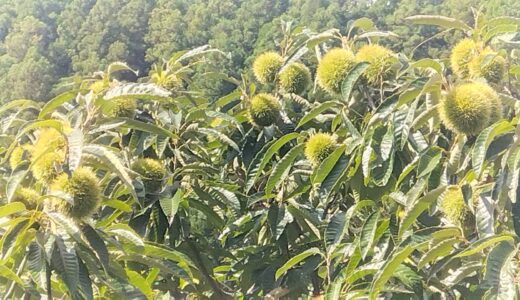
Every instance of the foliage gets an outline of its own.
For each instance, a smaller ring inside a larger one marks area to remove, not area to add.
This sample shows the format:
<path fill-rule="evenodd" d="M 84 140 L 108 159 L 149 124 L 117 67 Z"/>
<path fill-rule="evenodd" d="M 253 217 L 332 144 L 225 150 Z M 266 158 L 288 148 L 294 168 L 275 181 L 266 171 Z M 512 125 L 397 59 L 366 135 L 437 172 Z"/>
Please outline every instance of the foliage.
<path fill-rule="evenodd" d="M 483 74 L 467 78 L 457 75 L 446 59 L 414 57 L 395 52 L 390 75 L 379 76 L 377 86 L 367 82 L 380 60 L 356 59 L 364 44 L 384 45 L 395 38 L 395 33 L 379 30 L 369 18 L 354 19 L 341 31 L 333 29 L 317 32 L 284 21 L 277 45 L 270 49 L 283 59 L 273 78 L 277 79 L 290 64 L 302 64 L 310 69 L 315 88 L 292 94 L 280 80 L 257 83 L 249 70 L 235 77 L 217 72 L 200 72 L 223 52 L 207 46 L 173 53 L 169 60 L 155 64 L 148 76 L 136 79 L 137 72 L 121 61 L 109 64 L 90 76 L 72 78 L 63 86 L 60 94 L 44 103 L 22 98 L 0 106 L 3 121 L 0 148 L 0 293 L 5 298 L 137 299 L 176 298 L 224 299 L 265 297 L 290 299 L 310 297 L 331 299 L 388 298 L 515 298 L 518 293 L 520 209 L 519 62 L 514 48 L 520 20 L 510 17 L 493 18 L 476 9 L 473 22 L 435 15 L 409 16 L 408 22 L 452 30 L 506 59 L 506 80 L 489 83 Z M 208 97 L 194 81 L 200 75 L 230 83 L 233 90 L 219 98 Z M 198 28 L 212 28 L 212 14 L 196 17 Z M 99 1 L 94 4 L 100 12 L 107 5 L 128 5 L 120 3 Z M 125 114 L 111 114 L 113 106 L 123 103 Z M 344 60 L 326 59 L 332 52 Z M 329 80 L 322 78 L 324 62 Z M 108 13 L 103 10 L 99 18 L 106 21 Z M 305 9 L 319 8 L 306 1 Z M 146 10 L 139 1 L 127 1 Z M 221 15 L 237 13 L 223 8 Z M 97 60 L 86 52 L 80 57 Z M 105 48 L 96 55 L 108 56 Z M 107 30 L 117 26 L 107 21 Z M 314 9 L 319 20 L 323 11 Z M 119 43 L 111 49 L 119 54 Z M 193 36 L 203 42 L 207 37 Z"/>

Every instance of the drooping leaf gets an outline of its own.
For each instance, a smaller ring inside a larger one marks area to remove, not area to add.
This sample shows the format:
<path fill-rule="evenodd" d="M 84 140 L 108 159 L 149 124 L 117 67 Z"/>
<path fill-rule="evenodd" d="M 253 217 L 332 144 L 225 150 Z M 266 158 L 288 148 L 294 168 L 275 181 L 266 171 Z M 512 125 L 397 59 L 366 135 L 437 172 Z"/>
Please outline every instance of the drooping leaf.
<path fill-rule="evenodd" d="M 275 274 L 275 279 L 277 279 L 281 276 L 288 270 L 308 257 L 314 255 L 321 254 L 320 250 L 318 248 L 314 247 L 309 249 L 308 249 L 297 255 L 288 260 L 285 264 L 278 268 Z"/>
<path fill-rule="evenodd" d="M 291 167 L 294 161 L 297 157 L 299 155 L 303 152 L 304 144 L 299 144 L 293 148 L 275 165 L 267 182 L 265 189 L 265 193 L 271 193 L 275 186 L 283 181 L 287 177 Z"/>
<path fill-rule="evenodd" d="M 360 237 L 359 245 L 361 253 L 363 259 L 365 259 L 367 255 L 372 249 L 372 248 L 376 234 L 377 225 L 379 218 L 379 212 L 376 211 L 369 216 L 366 220 L 363 226 Z"/>
<path fill-rule="evenodd" d="M 152 83 L 123 83 L 111 88 L 105 93 L 104 98 L 106 100 L 113 100 L 119 98 L 134 98 L 152 100 L 167 100 L 171 96 L 171 92 L 159 86 Z"/>
<path fill-rule="evenodd" d="M 405 247 L 394 252 L 390 258 L 386 260 L 382 268 L 376 274 L 372 283 L 370 290 L 369 299 L 376 299 L 380 291 L 383 290 L 384 286 L 393 275 L 395 271 L 404 260 L 412 253 L 414 249 L 412 246 L 409 245 Z"/>
<path fill-rule="evenodd" d="M 472 29 L 468 25 L 461 21 L 453 18 L 443 16 L 435 15 L 416 15 L 405 18 L 405 20 L 410 21 L 415 24 L 428 25 L 434 25 L 446 28 L 452 28 L 459 29 L 464 31 L 468 31 Z"/>
<path fill-rule="evenodd" d="M 343 81 L 341 85 L 341 92 L 342 98 L 345 103 L 349 102 L 352 91 L 354 88 L 356 83 L 365 70 L 367 69 L 370 64 L 367 62 L 359 62 L 350 70 L 348 74 Z"/>
<path fill-rule="evenodd" d="M 420 198 L 412 204 L 410 208 L 407 208 L 406 213 L 400 225 L 399 230 L 399 237 L 402 237 L 403 233 L 413 224 L 419 215 L 438 199 L 443 192 L 446 188 L 446 186 L 441 186 L 436 189 L 427 193 L 427 194 Z"/>

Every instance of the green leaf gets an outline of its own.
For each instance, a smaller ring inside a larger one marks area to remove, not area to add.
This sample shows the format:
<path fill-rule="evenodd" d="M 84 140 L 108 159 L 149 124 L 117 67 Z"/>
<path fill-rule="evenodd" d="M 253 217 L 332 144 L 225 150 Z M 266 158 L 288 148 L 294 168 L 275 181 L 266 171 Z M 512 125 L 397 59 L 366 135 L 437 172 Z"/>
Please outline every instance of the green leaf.
<path fill-rule="evenodd" d="M 22 108 L 27 107 L 39 108 L 39 106 L 38 102 L 31 100 L 23 99 L 19 99 L 17 100 L 10 101 L 8 102 L 3 104 L 0 108 L 0 114 L 1 114 L 12 109 L 16 109 L 18 110 Z"/>
<path fill-rule="evenodd" d="M 357 35 L 357 39 L 368 38 L 374 37 L 378 38 L 383 37 L 383 38 L 392 37 L 399 37 L 399 35 L 389 31 L 371 31 L 359 35 L 358 37 Z"/>
<path fill-rule="evenodd" d="M 92 283 L 89 272 L 84 262 L 82 261 L 78 258 L 78 262 L 79 272 L 78 276 L 79 282 L 79 287 L 86 300 L 93 300 L 93 294 Z"/>
<path fill-rule="evenodd" d="M 342 154 L 331 170 L 320 185 L 319 190 L 320 197 L 323 199 L 328 199 L 329 195 L 340 185 L 344 182 L 344 179 L 347 173 L 350 160 L 345 154 Z"/>
<path fill-rule="evenodd" d="M 190 269 L 187 267 L 195 267 L 195 263 L 185 254 L 179 251 L 166 247 L 162 245 L 149 242 L 147 242 L 144 247 L 143 255 L 144 255 L 161 259 L 168 259 L 179 263 L 182 268 L 190 274 Z"/>
<path fill-rule="evenodd" d="M 117 61 L 109 64 L 109 65 L 107 68 L 107 75 L 110 80 L 110 77 L 113 73 L 121 71 L 129 71 L 133 73 L 137 76 L 138 75 L 138 71 L 131 68 L 124 62 Z"/>
<path fill-rule="evenodd" d="M 376 211 L 369 216 L 366 220 L 361 231 L 359 246 L 361 253 L 363 259 L 365 259 L 367 255 L 372 249 L 372 248 L 376 234 L 377 225 L 379 218 L 379 212 Z"/>
<path fill-rule="evenodd" d="M 404 217 L 400 225 L 399 230 L 398 236 L 402 237 L 403 233 L 408 229 L 422 212 L 431 206 L 431 204 L 435 202 L 445 190 L 447 186 L 441 186 L 436 189 L 427 193 L 427 194 L 413 203 L 409 209 L 408 207 Z"/>
<path fill-rule="evenodd" d="M 327 158 L 325 158 L 315 170 L 312 175 L 311 180 L 313 185 L 322 183 L 324 179 L 328 176 L 340 158 L 344 153 L 347 145 L 342 145 L 333 151 Z"/>
<path fill-rule="evenodd" d="M 510 123 L 506 121 L 501 121 L 483 130 L 477 138 L 474 145 L 472 153 L 472 162 L 473 168 L 479 178 L 483 172 L 485 161 L 485 157 L 489 146 L 495 137 L 502 134 L 513 131 L 514 127 Z"/>
<path fill-rule="evenodd" d="M 68 154 L 68 161 L 69 165 L 68 166 L 70 172 L 74 171 L 78 167 L 80 163 L 83 144 L 84 137 L 82 132 L 79 128 L 75 128 L 71 133 L 67 134 Z"/>
<path fill-rule="evenodd" d="M 131 284 L 140 290 L 147 298 L 148 299 L 152 299 L 153 297 L 153 292 L 151 288 L 145 278 L 140 275 L 136 272 L 128 269 L 125 269 L 126 274 L 129 282 Z"/>
<path fill-rule="evenodd" d="M 428 58 L 423 58 L 411 64 L 410 66 L 414 68 L 430 68 L 436 71 L 437 73 L 442 74 L 442 70 L 443 68 L 441 63 L 440 63 L 436 60 Z"/>
<path fill-rule="evenodd" d="M 438 165 L 442 157 L 442 149 L 439 147 L 434 146 L 434 147 L 429 148 L 420 156 L 417 168 L 418 178 L 423 177 L 430 174 Z"/>
<path fill-rule="evenodd" d="M 249 168 L 247 174 L 247 181 L 245 189 L 247 193 L 254 184 L 257 179 L 260 175 L 264 168 L 271 159 L 273 155 L 277 153 L 280 148 L 288 142 L 300 136 L 295 132 L 287 134 L 272 142 L 265 145 L 257 155 L 254 159 Z M 260 160 L 258 164 L 256 162 Z"/>
<path fill-rule="evenodd" d="M 465 31 L 469 31 L 472 29 L 468 25 L 461 21 L 456 19 L 442 16 L 434 15 L 416 15 L 405 18 L 405 20 L 410 21 L 415 24 L 426 25 L 434 25 L 446 28 L 452 28 L 461 30 Z"/>
<path fill-rule="evenodd" d="M 510 242 L 502 241 L 496 245 L 487 256 L 485 270 L 484 274 L 484 278 L 480 286 L 485 289 L 491 289 L 491 294 L 498 294 L 501 284 L 502 270 L 509 257 L 515 253 L 515 248 Z M 509 281 L 508 285 L 513 285 L 513 283 Z"/>
<path fill-rule="evenodd" d="M 329 253 L 332 252 L 336 245 L 339 244 L 348 230 L 346 223 L 347 220 L 344 212 L 340 212 L 333 215 L 330 220 L 325 229 L 325 234 L 324 232 L 325 240 L 325 244 L 329 249 Z"/>
<path fill-rule="evenodd" d="M 514 236 L 508 233 L 503 233 L 503 234 L 491 236 L 481 239 L 473 243 L 467 248 L 463 251 L 458 253 L 455 257 L 462 257 L 469 256 L 474 254 L 479 253 L 486 248 L 495 244 L 503 241 L 507 241 L 511 242 L 514 241 Z"/>
<path fill-rule="evenodd" d="M 10 269 L 3 265 L 0 265 L 0 277 L 2 277 L 15 282 L 19 285 L 20 288 L 23 288 L 25 285 L 22 279 L 15 273 Z"/>
<path fill-rule="evenodd" d="M 336 29 L 330 29 L 328 30 L 320 33 L 313 36 L 308 39 L 306 43 L 308 48 L 313 48 L 323 42 L 334 38 L 338 38 L 338 30 Z"/>
<path fill-rule="evenodd" d="M 112 100 L 120 98 L 135 98 L 147 100 L 167 100 L 171 96 L 171 92 L 159 86 L 152 83 L 123 83 L 109 89 L 106 93 L 104 97 L 105 100 Z"/>
<path fill-rule="evenodd" d="M 108 169 L 117 174 L 124 184 L 125 184 L 132 195 L 136 200 L 138 199 L 137 194 L 132 183 L 132 180 L 129 175 L 126 169 L 120 159 L 112 151 L 105 147 L 100 145 L 89 144 L 85 145 L 83 149 L 84 153 L 88 153 L 95 156 L 103 162 Z"/>
<path fill-rule="evenodd" d="M 22 212 L 26 210 L 26 208 L 24 204 L 20 202 L 14 202 L 6 204 L 0 206 L 0 218 L 4 217 L 17 213 Z"/>
<path fill-rule="evenodd" d="M 295 265 L 299 263 L 305 259 L 310 256 L 319 254 L 321 255 L 319 248 L 314 247 L 304 251 L 288 260 L 284 265 L 277 269 L 277 270 L 275 274 L 275 280 L 277 280 L 287 271 Z"/>
<path fill-rule="evenodd" d="M 350 70 L 348 74 L 343 81 L 341 85 L 341 92 L 342 98 L 345 103 L 349 102 L 352 91 L 354 88 L 356 83 L 363 73 L 368 67 L 371 64 L 367 62 L 359 62 Z"/>
<path fill-rule="evenodd" d="M 415 249 L 409 245 L 402 249 L 395 251 L 391 257 L 385 261 L 384 265 L 379 272 L 377 272 L 372 283 L 369 296 L 369 299 L 376 299 L 379 293 L 384 287 L 388 280 L 392 277 L 399 266 L 413 251 Z"/>
<path fill-rule="evenodd" d="M 160 135 L 173 138 L 176 138 L 176 135 L 172 132 L 156 125 L 135 120 L 126 118 L 112 118 L 110 122 L 115 122 L 122 123 L 118 126 L 137 130 L 153 134 Z"/>
<path fill-rule="evenodd" d="M 272 236 L 277 240 L 281 237 L 282 233 L 285 231 L 286 225 L 292 222 L 293 218 L 287 208 L 285 204 L 278 205 L 273 205 L 269 208 L 268 215 L 268 219 L 271 231 Z"/>
<path fill-rule="evenodd" d="M 132 207 L 128 204 L 127 203 L 120 200 L 112 199 L 111 199 L 103 202 L 103 205 L 110 206 L 108 207 L 114 208 L 123 212 L 132 212 Z"/>
<path fill-rule="evenodd" d="M 78 262 L 74 248 L 70 247 L 67 247 L 65 243 L 62 238 L 56 237 L 54 250 L 52 254 L 52 261 L 54 266 L 59 273 L 66 285 L 72 295 L 74 295 L 77 293 L 79 277 L 79 269 Z"/>
<path fill-rule="evenodd" d="M 287 177 L 291 167 L 295 159 L 303 152 L 304 144 L 299 144 L 290 150 L 274 167 L 268 180 L 266 184 L 265 190 L 266 194 L 271 193 L 275 186 L 281 183 Z"/>
<path fill-rule="evenodd" d="M 491 197 L 483 195 L 477 195 L 476 199 L 475 212 L 475 216 L 478 233 L 480 238 L 483 238 L 494 234 L 494 203 Z"/>
<path fill-rule="evenodd" d="M 180 188 L 179 188 L 171 199 L 169 198 L 161 198 L 160 200 L 160 204 L 162 209 L 166 216 L 173 218 L 176 214 L 178 210 L 180 202 L 183 200 L 184 194 L 184 190 Z"/>
<path fill-rule="evenodd" d="M 436 260 L 441 257 L 448 255 L 453 249 L 453 245 L 459 242 L 459 238 L 451 238 L 453 239 L 448 239 L 441 242 L 437 244 L 433 244 L 432 248 L 422 256 L 417 265 L 417 269 L 422 269 L 426 264 Z"/>
<path fill-rule="evenodd" d="M 222 133 L 214 129 L 208 128 L 199 128 L 198 131 L 207 135 L 212 136 L 216 139 L 223 143 L 228 145 L 238 152 L 241 153 L 239 146 L 232 140 L 229 137 Z"/>
<path fill-rule="evenodd" d="M 84 224 L 81 228 L 82 233 L 85 238 L 90 246 L 94 251 L 105 270 L 109 270 L 109 253 L 104 241 L 100 236 L 96 230 L 88 224 Z"/>
<path fill-rule="evenodd" d="M 43 119 L 46 115 L 50 113 L 55 109 L 60 106 L 64 103 L 73 99 L 80 93 L 85 90 L 71 90 L 73 91 L 68 91 L 61 94 L 57 96 L 45 103 L 46 104 L 42 107 L 38 116 L 38 119 Z"/>
<path fill-rule="evenodd" d="M 331 108 L 336 107 L 340 105 L 337 101 L 328 101 L 321 103 L 312 109 L 303 116 L 300 120 L 296 128 L 297 129 L 299 128 L 319 115 L 325 111 Z"/>
<path fill-rule="evenodd" d="M 140 247 L 144 247 L 144 242 L 140 236 L 129 226 L 128 225 L 123 223 L 118 223 L 120 224 L 114 224 L 107 228 L 107 232 L 114 234 L 128 241 L 132 244 L 132 246 Z"/>

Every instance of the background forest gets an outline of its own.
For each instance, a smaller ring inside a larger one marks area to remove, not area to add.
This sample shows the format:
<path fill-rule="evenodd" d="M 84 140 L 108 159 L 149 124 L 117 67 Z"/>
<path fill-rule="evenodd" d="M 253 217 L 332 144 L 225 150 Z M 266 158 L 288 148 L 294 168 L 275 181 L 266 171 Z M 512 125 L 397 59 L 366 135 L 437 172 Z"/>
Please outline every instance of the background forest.
<path fill-rule="evenodd" d="M 371 18 L 380 30 L 391 30 L 400 36 L 391 42 L 393 50 L 409 55 L 413 49 L 425 39 L 439 32 L 438 28 L 431 26 L 411 27 L 403 21 L 406 16 L 421 14 L 444 15 L 470 22 L 472 16 L 469 7 L 484 7 L 489 17 L 504 15 L 520 17 L 520 1 L 514 0 L 393 0 L 383 1 L 361 0 L 151 0 L 2 0 L 0 6 L 0 102 L 20 98 L 46 100 L 60 92 L 59 80 L 73 74 L 85 75 L 105 68 L 110 62 L 125 61 L 141 75 L 146 75 L 153 64 L 169 57 L 173 52 L 208 44 L 225 52 L 229 56 L 213 59 L 200 68 L 210 71 L 215 69 L 237 77 L 257 54 L 274 47 L 274 41 L 281 36 L 280 20 L 291 20 L 318 32 L 331 28 L 345 29 L 348 22 L 361 17 Z M 434 57 L 445 58 L 447 54 L 447 46 L 461 36 L 451 32 L 447 35 L 442 35 L 415 50 L 412 58 Z M 213 82 L 199 76 L 192 81 L 192 89 L 200 88 L 209 96 L 222 95 L 234 88 L 222 83 Z"/>

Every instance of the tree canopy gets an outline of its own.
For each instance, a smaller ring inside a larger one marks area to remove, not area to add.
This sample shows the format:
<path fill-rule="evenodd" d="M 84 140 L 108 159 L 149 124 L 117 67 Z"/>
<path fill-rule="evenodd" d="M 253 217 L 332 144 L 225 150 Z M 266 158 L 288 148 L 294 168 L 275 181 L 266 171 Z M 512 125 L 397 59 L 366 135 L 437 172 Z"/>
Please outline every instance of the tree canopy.
<path fill-rule="evenodd" d="M 471 22 L 471 13 L 467 7 L 483 7 L 490 16 L 507 15 L 520 16 L 520 4 L 513 0 L 443 0 L 396 0 L 384 1 L 362 0 L 298 0 L 294 1 L 254 0 L 89 0 L 28 0 L 24 1 L 6 0 L 1 4 L 0 17 L 0 98 L 3 102 L 19 98 L 44 100 L 56 93 L 56 85 L 64 78 L 77 74 L 85 75 L 104 68 L 113 61 L 125 61 L 142 76 L 147 74 L 154 63 L 159 63 L 176 51 L 193 48 L 207 44 L 229 54 L 202 67 L 206 71 L 218 70 L 236 76 L 250 64 L 252 57 L 258 53 L 274 46 L 274 42 L 280 34 L 281 21 L 288 20 L 316 31 L 337 27 L 343 33 L 349 22 L 363 16 L 371 18 L 380 30 L 391 30 L 399 35 L 393 45 L 394 50 L 419 58 L 446 55 L 446 46 L 461 36 L 451 32 L 439 35 L 421 46 L 417 46 L 425 39 L 439 33 L 439 29 L 431 26 L 411 27 L 403 21 L 405 16 L 421 14 L 439 14 Z M 195 78 L 191 84 L 207 91 L 209 95 L 217 97 L 228 91 L 230 86 L 200 78 Z"/>

